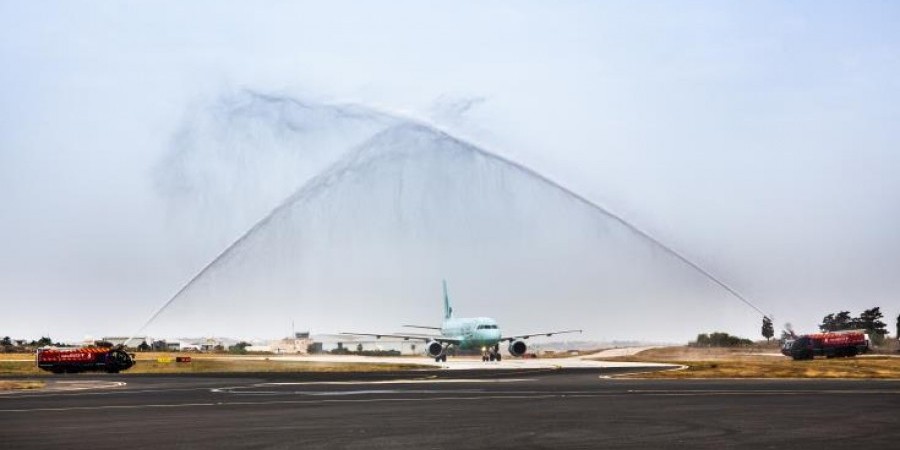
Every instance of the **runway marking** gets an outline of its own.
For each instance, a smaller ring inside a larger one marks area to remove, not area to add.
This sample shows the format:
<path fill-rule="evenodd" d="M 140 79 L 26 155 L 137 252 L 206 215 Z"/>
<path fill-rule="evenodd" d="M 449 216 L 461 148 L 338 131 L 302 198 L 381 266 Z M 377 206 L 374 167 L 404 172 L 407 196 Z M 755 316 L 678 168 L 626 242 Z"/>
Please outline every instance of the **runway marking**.
<path fill-rule="evenodd" d="M 515 394 L 496 395 L 423 397 L 419 398 L 396 398 L 336 399 L 306 400 L 240 401 L 168 404 L 111 405 L 21 409 L 1 409 L 0 413 L 61 412 L 100 410 L 126 410 L 234 406 L 299 405 L 313 405 L 350 403 L 410 402 L 463 401 L 509 400 L 525 400 L 587 398 L 620 397 L 632 395 L 644 397 L 677 396 L 706 396 L 729 395 L 760 396 L 788 396 L 821 394 L 838 395 L 900 395 L 900 390 L 857 390 L 781 391 L 687 391 L 649 391 L 629 390 L 624 392 L 612 393 L 596 393 L 582 392 Z"/>
<path fill-rule="evenodd" d="M 30 398 L 57 397 L 73 397 L 96 396 L 119 395 L 128 395 L 146 393 L 193 391 L 201 390 L 206 391 L 210 387 L 196 387 L 192 388 L 168 388 L 146 389 L 121 390 L 111 391 L 90 391 L 86 389 L 78 390 L 70 390 L 42 391 L 39 392 L 31 391 L 19 393 L 13 393 L 16 395 L 9 395 L 15 399 Z M 128 385 L 124 381 L 121 385 Z"/>
<path fill-rule="evenodd" d="M 378 384 L 408 384 L 431 383 L 502 383 L 521 382 L 536 381 L 533 379 L 517 378 L 491 379 L 443 379 L 439 378 L 427 379 L 417 378 L 419 379 L 376 380 L 370 381 L 323 381 L 301 382 L 280 382 L 260 383 L 253 386 L 278 386 L 301 385 L 355 385 Z"/>
<path fill-rule="evenodd" d="M 124 382 L 98 381 L 88 380 L 51 380 L 43 387 L 26 391 L 6 391 L 0 392 L 0 395 L 5 395 L 16 398 L 44 396 L 56 394 L 69 394 L 83 391 L 107 389 L 122 387 L 128 384 Z M 26 393 L 27 391 L 28 395 L 18 395 Z"/>
<path fill-rule="evenodd" d="M 91 389 L 109 388 L 127 386 L 126 382 L 95 381 L 86 380 L 70 380 L 66 381 L 53 381 L 51 387 L 58 386 L 64 391 L 84 390 Z"/>
<path fill-rule="evenodd" d="M 607 375 L 599 375 L 598 378 L 602 379 L 606 379 L 621 378 L 632 375 L 637 375 L 649 373 L 686 370 L 690 366 L 683 365 L 678 366 L 674 366 L 658 370 L 651 370 L 630 372 L 626 372 L 617 374 Z"/>
<path fill-rule="evenodd" d="M 301 386 L 332 385 L 348 386 L 365 385 L 421 384 L 461 384 L 470 383 L 475 384 L 524 382 L 535 381 L 534 379 L 515 378 L 503 379 L 446 379 L 434 378 L 432 379 L 409 379 L 387 380 L 359 381 L 322 381 L 300 382 L 279 382 L 259 383 L 247 386 L 239 386 L 209 389 L 213 393 L 252 394 L 284 394 L 289 392 L 279 391 L 239 391 L 243 389 L 250 389 L 258 387 L 277 386 Z M 394 390 L 397 392 L 403 392 L 405 391 Z"/>

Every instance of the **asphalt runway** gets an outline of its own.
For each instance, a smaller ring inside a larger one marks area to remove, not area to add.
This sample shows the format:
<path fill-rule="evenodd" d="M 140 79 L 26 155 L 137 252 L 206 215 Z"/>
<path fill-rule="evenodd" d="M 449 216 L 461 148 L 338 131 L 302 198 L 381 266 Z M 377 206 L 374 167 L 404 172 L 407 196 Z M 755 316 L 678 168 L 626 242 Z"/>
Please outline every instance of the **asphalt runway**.
<path fill-rule="evenodd" d="M 390 373 L 175 375 L 86 375 L 49 378 L 51 390 L 0 395 L 0 448 L 104 449 L 162 448 L 489 448 L 493 449 L 518 448 L 898 448 L 900 440 L 900 381 L 848 380 L 646 380 L 605 378 L 618 371 L 635 369 L 620 368 L 601 371 L 590 369 L 551 369 L 496 371 L 423 371 Z"/>

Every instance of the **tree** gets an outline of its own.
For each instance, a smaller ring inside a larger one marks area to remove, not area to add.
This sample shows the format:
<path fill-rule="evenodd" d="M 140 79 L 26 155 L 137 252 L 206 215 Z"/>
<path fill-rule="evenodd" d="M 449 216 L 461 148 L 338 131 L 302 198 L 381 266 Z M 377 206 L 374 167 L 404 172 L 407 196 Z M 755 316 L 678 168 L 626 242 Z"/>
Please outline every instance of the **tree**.
<path fill-rule="evenodd" d="M 869 331 L 874 334 L 885 335 L 887 334 L 887 325 L 880 320 L 884 317 L 880 310 L 880 307 L 875 307 L 864 311 L 860 316 L 859 320 L 861 327 Z"/>
<path fill-rule="evenodd" d="M 9 336 L 5 336 L 1 341 L 0 339 L 0 345 L 5 346 L 11 346 L 12 344 L 11 338 Z M 900 323 L 900 321 L 897 322 Z"/>
<path fill-rule="evenodd" d="M 849 311 L 842 311 L 837 314 L 829 314 L 823 318 L 822 324 L 819 325 L 820 330 L 824 332 L 831 332 L 849 329 L 852 329 L 857 321 L 858 320 L 851 317 Z"/>
<path fill-rule="evenodd" d="M 900 315 L 898 315 L 897 320 L 896 329 L 897 327 L 897 332 L 896 336 L 899 340 L 900 338 Z"/>
<path fill-rule="evenodd" d="M 767 339 L 767 343 L 774 335 L 774 327 L 772 321 L 768 316 L 764 316 L 762 322 L 761 335 Z"/>
<path fill-rule="evenodd" d="M 835 315 L 834 324 L 836 328 L 834 331 L 850 329 L 852 328 L 855 321 L 853 317 L 851 316 L 849 311 L 842 311 Z"/>
<path fill-rule="evenodd" d="M 835 330 L 834 314 L 832 313 L 824 316 L 822 322 L 819 326 L 820 331 L 826 332 Z"/>
<path fill-rule="evenodd" d="M 705 333 L 700 333 L 702 334 L 698 334 L 696 341 L 694 343 L 695 346 L 709 346 L 710 344 L 710 340 L 709 335 Z"/>
<path fill-rule="evenodd" d="M 247 352 L 246 348 L 252 345 L 248 342 L 242 341 L 228 348 L 228 352 L 242 354 Z"/>
<path fill-rule="evenodd" d="M 700 347 L 734 347 L 746 345 L 752 345 L 752 341 L 727 334 L 723 332 L 714 332 L 709 334 L 699 334 L 696 341 L 688 344 L 691 346 Z"/>
<path fill-rule="evenodd" d="M 874 307 L 863 312 L 859 318 L 859 327 L 865 329 L 868 333 L 874 344 L 878 345 L 882 343 L 885 335 L 888 334 L 887 326 L 888 325 L 881 321 L 883 315 L 880 310 L 880 307 Z"/>

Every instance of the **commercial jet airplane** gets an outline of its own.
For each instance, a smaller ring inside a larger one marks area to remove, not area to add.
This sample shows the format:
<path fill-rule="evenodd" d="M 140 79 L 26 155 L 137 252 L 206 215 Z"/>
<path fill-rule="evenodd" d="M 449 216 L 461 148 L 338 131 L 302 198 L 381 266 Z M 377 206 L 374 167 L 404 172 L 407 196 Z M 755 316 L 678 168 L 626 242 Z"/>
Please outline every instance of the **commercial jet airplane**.
<path fill-rule="evenodd" d="M 444 316 L 441 327 L 412 325 L 404 325 L 404 327 L 440 331 L 440 334 L 385 334 L 363 333 L 340 333 L 345 335 L 382 337 L 424 341 L 427 355 L 434 358 L 436 362 L 446 362 L 448 349 L 453 346 L 464 350 L 481 348 L 483 361 L 501 361 L 500 342 L 509 342 L 508 350 L 511 355 L 516 357 L 524 355 L 527 350 L 527 345 L 524 340 L 536 336 L 551 336 L 556 334 L 573 333 L 581 333 L 583 330 L 567 330 L 507 336 L 503 337 L 495 320 L 487 317 L 463 318 L 454 318 L 447 290 L 446 280 L 443 284 Z"/>

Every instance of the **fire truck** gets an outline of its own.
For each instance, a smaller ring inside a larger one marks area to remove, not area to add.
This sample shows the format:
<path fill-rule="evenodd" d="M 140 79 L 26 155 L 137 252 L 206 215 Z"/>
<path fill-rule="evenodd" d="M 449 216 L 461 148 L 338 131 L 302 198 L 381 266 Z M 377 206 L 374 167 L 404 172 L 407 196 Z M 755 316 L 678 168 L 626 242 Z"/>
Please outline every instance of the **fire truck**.
<path fill-rule="evenodd" d="M 796 336 L 792 339 L 786 339 L 782 348 L 782 354 L 789 356 L 796 360 L 810 360 L 817 356 L 824 356 L 828 358 L 841 357 L 851 357 L 867 352 L 870 347 L 869 336 L 862 330 L 848 330 L 844 331 L 811 334 Z"/>
<path fill-rule="evenodd" d="M 104 371 L 110 373 L 116 373 L 128 369 L 134 365 L 134 355 L 126 352 L 122 346 L 115 347 L 92 347 L 70 348 L 46 348 L 38 349 L 36 355 L 36 363 L 39 368 L 54 373 L 75 373 L 89 371 Z"/>

